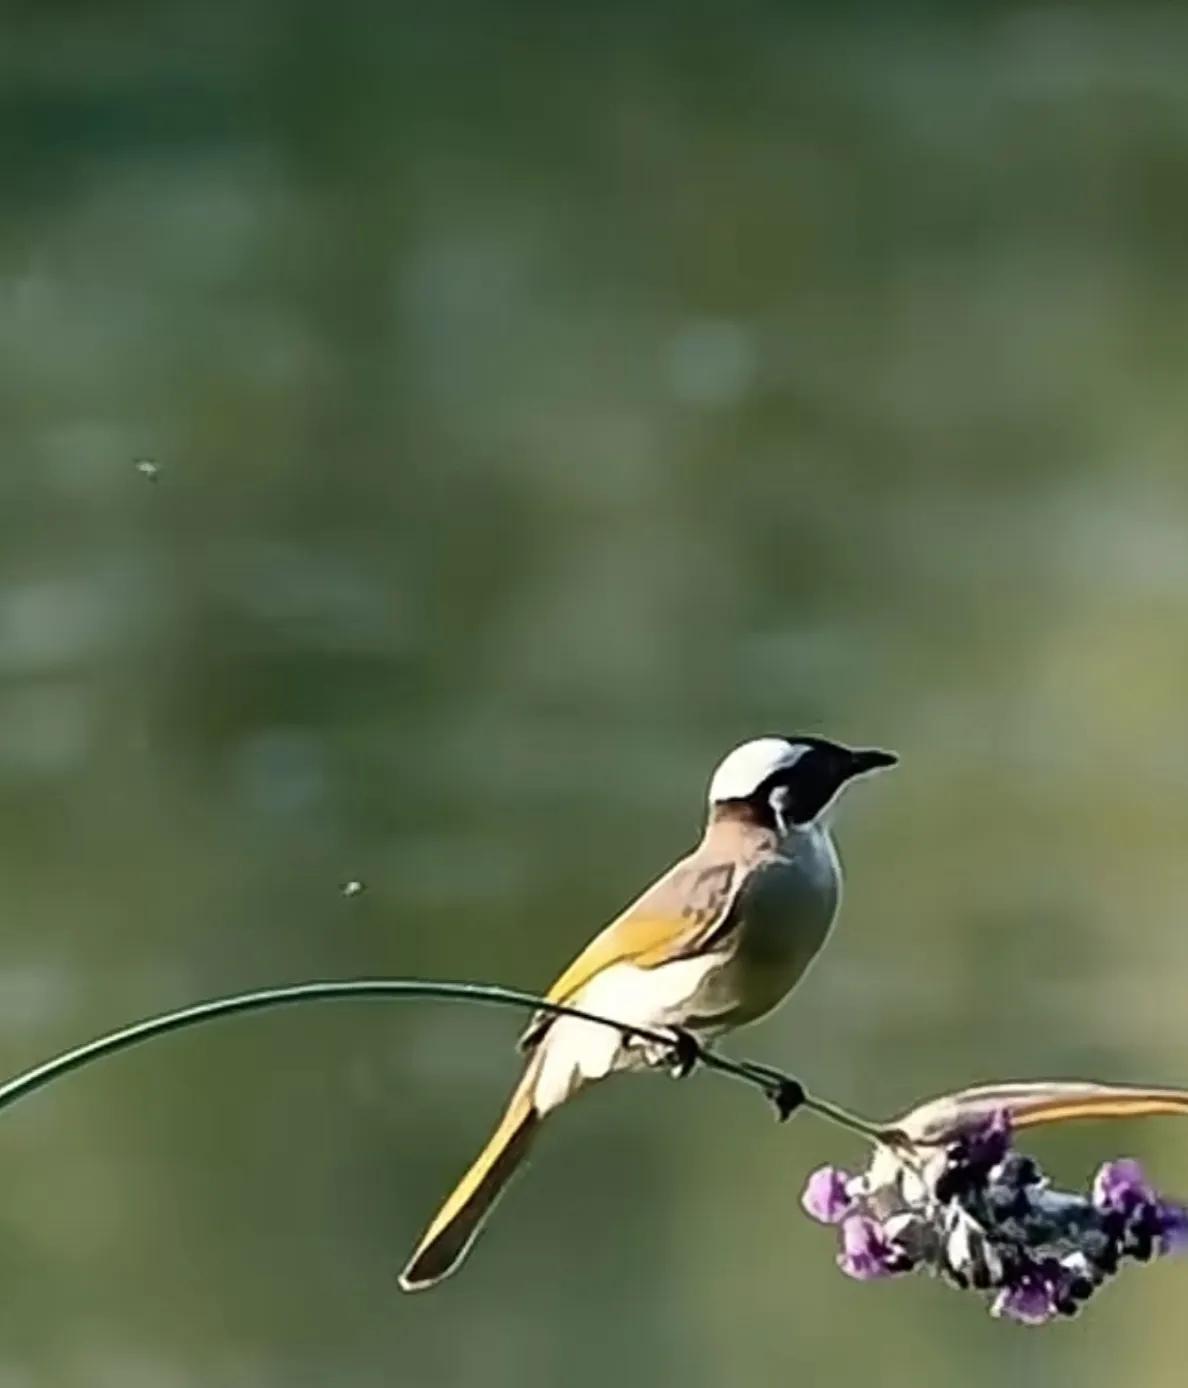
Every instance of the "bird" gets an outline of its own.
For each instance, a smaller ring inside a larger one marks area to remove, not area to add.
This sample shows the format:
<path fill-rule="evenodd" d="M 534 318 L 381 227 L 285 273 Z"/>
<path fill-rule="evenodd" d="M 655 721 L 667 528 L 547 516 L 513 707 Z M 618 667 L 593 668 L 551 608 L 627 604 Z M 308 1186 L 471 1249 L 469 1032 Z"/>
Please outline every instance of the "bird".
<path fill-rule="evenodd" d="M 624 1031 L 569 1015 L 536 1012 L 520 1040 L 524 1069 L 493 1135 L 429 1224 L 398 1279 L 402 1289 L 411 1293 L 435 1286 L 460 1266 L 509 1181 L 525 1161 L 544 1118 L 585 1088 L 615 1072 L 655 1067 L 722 1034 L 755 1021 L 776 1007 L 798 982 L 826 942 L 839 905 L 842 873 L 827 821 L 838 795 L 853 779 L 897 763 L 895 754 L 874 749 L 854 750 L 820 736 L 770 736 L 748 740 L 727 753 L 710 778 L 703 836 L 696 847 L 664 873 L 603 929 L 559 976 L 546 995 L 548 1003 L 572 1006 L 623 1023 Z M 660 1049 L 630 1032 L 632 1026 L 673 1036 L 673 1047 Z"/>

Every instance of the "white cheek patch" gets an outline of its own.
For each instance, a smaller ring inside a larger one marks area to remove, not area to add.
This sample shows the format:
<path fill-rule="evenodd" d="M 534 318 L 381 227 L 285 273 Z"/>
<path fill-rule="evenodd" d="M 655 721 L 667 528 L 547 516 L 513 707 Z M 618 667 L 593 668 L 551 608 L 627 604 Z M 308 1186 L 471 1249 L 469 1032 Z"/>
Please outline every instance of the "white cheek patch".
<path fill-rule="evenodd" d="M 771 792 L 769 800 L 776 823 L 777 829 L 781 836 L 786 835 L 790 830 L 792 822 L 789 816 L 791 793 L 787 785 L 777 785 Z"/>
<path fill-rule="evenodd" d="M 716 769 L 709 787 L 709 799 L 711 803 L 734 799 L 745 799 L 752 795 L 761 784 L 775 773 L 792 769 L 810 749 L 803 745 L 795 745 L 781 738 L 770 737 L 758 739 L 745 743 L 731 751 Z"/>

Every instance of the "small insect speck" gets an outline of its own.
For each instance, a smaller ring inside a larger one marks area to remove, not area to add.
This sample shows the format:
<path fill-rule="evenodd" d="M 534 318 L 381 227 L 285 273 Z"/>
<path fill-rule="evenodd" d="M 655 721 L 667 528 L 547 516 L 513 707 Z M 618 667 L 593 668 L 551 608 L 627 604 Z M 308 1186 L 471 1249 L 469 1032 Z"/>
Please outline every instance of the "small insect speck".
<path fill-rule="evenodd" d="M 138 459 L 135 464 L 136 470 L 144 477 L 148 480 L 154 482 L 159 480 L 160 470 L 159 465 L 149 459 Z"/>
<path fill-rule="evenodd" d="M 353 879 L 346 882 L 341 888 L 342 896 L 349 898 L 359 896 L 365 891 L 365 884 L 358 880 Z"/>

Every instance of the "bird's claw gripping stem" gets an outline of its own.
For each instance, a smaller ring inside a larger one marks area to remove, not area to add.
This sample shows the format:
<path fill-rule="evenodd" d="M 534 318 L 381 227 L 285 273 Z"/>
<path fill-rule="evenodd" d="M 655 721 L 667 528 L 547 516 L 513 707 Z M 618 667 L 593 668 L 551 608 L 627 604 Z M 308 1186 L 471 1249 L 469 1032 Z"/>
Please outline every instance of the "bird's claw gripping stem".
<path fill-rule="evenodd" d="M 669 1070 L 673 1077 L 679 1079 L 687 1077 L 702 1059 L 704 1052 L 701 1044 L 692 1033 L 680 1027 L 672 1027 L 673 1042 Z"/>

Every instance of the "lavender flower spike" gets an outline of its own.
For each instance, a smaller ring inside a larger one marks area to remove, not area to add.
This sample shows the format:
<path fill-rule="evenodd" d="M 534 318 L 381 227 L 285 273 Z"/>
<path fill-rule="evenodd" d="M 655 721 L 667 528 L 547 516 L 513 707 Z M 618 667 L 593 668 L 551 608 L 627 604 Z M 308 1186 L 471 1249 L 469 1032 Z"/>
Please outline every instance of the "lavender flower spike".
<path fill-rule="evenodd" d="M 1076 1315 L 1123 1268 L 1188 1248 L 1188 1207 L 1158 1195 L 1137 1161 L 1120 1159 L 1103 1164 L 1087 1191 L 1056 1189 L 1032 1158 L 1012 1147 L 1012 1133 L 1037 1123 L 1092 1116 L 1136 1116 L 1145 1113 L 1188 1112 L 1188 1091 L 1149 1091 L 1093 1084 L 1045 1083 L 986 1086 L 930 1102 L 909 1113 L 877 1138 L 868 1169 L 854 1179 L 828 1165 L 813 1173 L 801 1198 L 805 1209 L 815 1220 L 840 1226 L 839 1268 L 849 1277 L 866 1281 L 920 1269 L 961 1290 L 984 1296 L 994 1316 L 1033 1326 Z"/>
<path fill-rule="evenodd" d="M 853 1203 L 846 1190 L 850 1179 L 849 1174 L 839 1168 L 827 1165 L 819 1168 L 810 1175 L 801 1197 L 802 1208 L 814 1219 L 821 1223 L 829 1225 L 840 1223 L 851 1210 Z"/>

